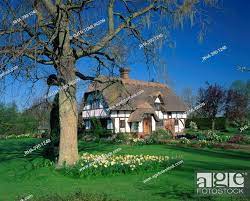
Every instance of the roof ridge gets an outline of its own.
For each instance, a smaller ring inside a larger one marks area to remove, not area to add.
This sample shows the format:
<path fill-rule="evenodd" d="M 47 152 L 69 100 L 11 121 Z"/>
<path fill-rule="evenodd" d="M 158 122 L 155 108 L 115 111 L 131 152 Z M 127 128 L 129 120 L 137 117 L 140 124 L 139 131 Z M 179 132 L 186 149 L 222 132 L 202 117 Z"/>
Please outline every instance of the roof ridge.
<path fill-rule="evenodd" d="M 103 79 L 118 80 L 122 81 L 125 84 L 135 84 L 154 86 L 161 87 L 165 87 L 169 89 L 169 88 L 170 87 L 165 84 L 157 82 L 143 81 L 145 80 L 130 79 L 131 78 L 127 79 L 124 79 L 119 77 L 113 76 L 108 77 L 108 76 L 101 75 L 96 78 L 96 79 L 100 78 Z"/>
<path fill-rule="evenodd" d="M 170 88 L 166 85 L 161 83 L 153 82 L 149 82 L 141 80 L 129 79 L 121 79 L 121 81 L 125 84 L 131 84 L 140 85 L 144 85 L 158 87 L 163 87 Z"/>

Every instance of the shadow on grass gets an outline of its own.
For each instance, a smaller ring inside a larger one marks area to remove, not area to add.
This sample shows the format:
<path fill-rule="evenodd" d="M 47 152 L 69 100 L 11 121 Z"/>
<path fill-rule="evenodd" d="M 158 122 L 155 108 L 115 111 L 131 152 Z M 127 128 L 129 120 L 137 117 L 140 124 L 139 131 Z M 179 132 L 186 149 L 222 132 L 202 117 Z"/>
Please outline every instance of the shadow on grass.
<path fill-rule="evenodd" d="M 31 148 L 39 143 L 45 139 L 8 139 L 6 140 L 0 140 L 0 163 L 1 163 L 12 160 L 19 159 L 23 159 L 32 160 L 38 156 L 42 156 L 41 153 L 42 153 L 42 149 L 37 150 L 31 153 L 26 156 L 24 156 L 24 152 L 30 148 Z"/>
<path fill-rule="evenodd" d="M 183 147 L 179 146 L 167 145 L 166 148 L 168 149 L 172 149 L 176 151 L 176 150 L 181 151 L 192 154 L 201 155 L 205 155 L 210 157 L 227 158 L 231 158 L 243 160 L 245 159 L 248 160 L 250 159 L 250 154 L 246 152 L 242 152 L 237 150 L 231 150 L 213 149 L 205 149 L 199 148 L 201 149 L 190 147 Z"/>
<path fill-rule="evenodd" d="M 114 151 L 112 150 L 116 149 L 117 145 L 110 144 L 106 143 L 88 142 L 79 141 L 78 148 L 79 152 L 105 152 Z"/>
<path fill-rule="evenodd" d="M 25 156 L 24 157 L 24 152 L 30 148 L 31 148 L 36 145 L 45 140 L 46 139 L 26 138 L 24 139 L 14 139 L 0 140 L 0 163 L 1 163 L 12 160 L 19 159 L 26 159 L 30 161 L 31 161 L 39 156 L 46 158 L 43 154 L 44 149 L 46 148 L 45 146 L 40 148 Z M 91 142 L 87 142 L 79 141 L 79 145 L 78 146 L 79 152 L 106 152 L 113 151 L 118 146 L 111 144 L 97 143 Z"/>

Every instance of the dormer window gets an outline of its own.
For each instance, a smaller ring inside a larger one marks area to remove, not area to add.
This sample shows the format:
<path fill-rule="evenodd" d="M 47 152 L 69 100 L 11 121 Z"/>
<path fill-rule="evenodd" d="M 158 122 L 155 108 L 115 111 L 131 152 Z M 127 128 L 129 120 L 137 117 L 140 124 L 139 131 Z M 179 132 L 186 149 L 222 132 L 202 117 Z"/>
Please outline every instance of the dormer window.
<path fill-rule="evenodd" d="M 86 100 L 86 109 L 93 109 L 91 110 L 103 108 L 103 106 L 105 102 L 102 96 L 101 95 L 93 94 L 89 94 Z"/>
<path fill-rule="evenodd" d="M 161 103 L 160 97 L 157 97 L 155 101 L 155 103 Z"/>
<path fill-rule="evenodd" d="M 161 102 L 160 98 L 161 100 L 160 96 L 156 98 L 155 101 L 155 107 L 157 111 L 160 111 Z"/>

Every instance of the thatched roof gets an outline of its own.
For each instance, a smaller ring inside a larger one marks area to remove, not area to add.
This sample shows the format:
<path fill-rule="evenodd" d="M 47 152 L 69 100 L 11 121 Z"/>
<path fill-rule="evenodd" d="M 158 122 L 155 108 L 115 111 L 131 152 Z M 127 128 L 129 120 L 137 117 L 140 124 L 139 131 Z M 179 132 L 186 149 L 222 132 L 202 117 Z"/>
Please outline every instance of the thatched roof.
<path fill-rule="evenodd" d="M 88 90 L 85 94 L 84 101 L 89 94 L 97 91 L 101 93 L 108 106 L 111 110 L 127 110 L 137 111 L 132 115 L 136 117 L 130 117 L 136 119 L 139 114 L 147 112 L 150 110 L 151 112 L 155 110 L 154 102 L 156 98 L 160 96 L 161 100 L 163 103 L 160 107 L 163 112 L 179 111 L 183 112 L 186 111 L 186 107 L 182 101 L 165 85 L 160 83 L 152 82 L 148 82 L 136 80 L 129 79 L 115 78 L 110 78 L 101 76 L 96 79 L 101 82 L 95 81 L 89 86 Z M 145 109 L 143 110 L 137 110 L 138 109 Z M 135 95 L 139 92 L 139 95 Z"/>
<path fill-rule="evenodd" d="M 144 115 L 148 114 L 152 114 L 157 122 L 158 120 L 159 122 L 159 119 L 155 112 L 153 108 L 139 108 L 137 109 L 133 112 L 131 114 L 128 120 L 128 122 L 139 122 L 143 120 L 144 116 Z"/>

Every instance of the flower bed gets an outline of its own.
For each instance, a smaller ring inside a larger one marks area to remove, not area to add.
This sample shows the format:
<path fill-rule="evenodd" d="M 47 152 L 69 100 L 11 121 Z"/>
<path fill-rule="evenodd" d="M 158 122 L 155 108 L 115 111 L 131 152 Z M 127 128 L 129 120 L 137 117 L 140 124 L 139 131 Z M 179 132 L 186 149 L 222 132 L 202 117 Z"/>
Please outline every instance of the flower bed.
<path fill-rule="evenodd" d="M 69 175 L 76 176 L 84 177 L 94 175 L 108 175 L 119 174 L 123 173 L 124 174 L 134 172 L 149 170 L 154 170 L 158 168 L 165 167 L 169 165 L 170 159 L 168 156 L 163 156 L 141 155 L 112 155 L 108 157 L 104 154 L 100 155 L 96 155 L 88 153 L 84 153 L 80 158 L 79 163 L 73 168 L 64 168 L 65 173 Z"/>
<path fill-rule="evenodd" d="M 2 136 L 3 139 L 11 139 L 26 138 L 32 138 L 37 136 L 34 134 L 29 134 L 31 133 L 27 134 L 22 134 L 18 135 L 12 134 L 13 135 Z"/>

